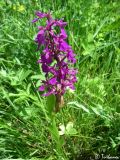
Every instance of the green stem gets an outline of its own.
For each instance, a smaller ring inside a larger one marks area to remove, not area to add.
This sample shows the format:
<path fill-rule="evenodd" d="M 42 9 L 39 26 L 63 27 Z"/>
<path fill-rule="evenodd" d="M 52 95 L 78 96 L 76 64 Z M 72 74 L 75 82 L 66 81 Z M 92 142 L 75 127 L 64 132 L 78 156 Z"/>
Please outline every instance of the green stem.
<path fill-rule="evenodd" d="M 63 151 L 62 145 L 63 145 L 61 140 L 62 140 L 59 134 L 58 128 L 56 124 L 55 118 L 55 114 L 53 114 L 53 116 L 51 118 L 51 124 L 50 129 L 53 141 L 55 141 L 56 145 L 56 149 L 57 153 L 56 153 L 60 159 L 61 156 L 61 158 L 65 158 L 65 155 Z"/>

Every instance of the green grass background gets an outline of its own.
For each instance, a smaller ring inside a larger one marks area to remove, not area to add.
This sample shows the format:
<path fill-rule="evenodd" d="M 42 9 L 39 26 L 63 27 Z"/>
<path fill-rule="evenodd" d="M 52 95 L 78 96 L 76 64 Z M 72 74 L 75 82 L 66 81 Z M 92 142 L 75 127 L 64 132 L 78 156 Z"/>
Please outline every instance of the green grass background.
<path fill-rule="evenodd" d="M 15 159 L 19 158 L 24 159 L 47 159 L 51 160 L 66 159 L 79 159 L 83 160 L 87 157 L 104 154 L 105 155 L 120 156 L 120 1 L 118 0 L 50 0 L 1 0 L 0 3 L 0 159 Z M 66 30 L 68 34 L 68 42 L 72 47 L 76 54 L 77 62 L 75 65 L 79 72 L 77 76 L 78 81 L 76 84 L 76 89 L 74 93 L 67 92 L 64 96 L 65 102 L 65 106 L 60 112 L 56 114 L 56 121 L 58 128 L 61 123 L 66 126 L 70 121 L 73 125 L 68 134 L 59 137 L 63 140 L 62 148 L 64 155 L 61 159 L 57 153 L 56 142 L 51 136 L 48 128 L 49 124 L 48 112 L 48 106 L 45 99 L 37 90 L 43 75 L 37 63 L 36 62 L 39 57 L 40 52 L 35 52 L 37 46 L 34 42 L 34 38 L 37 32 L 37 27 L 41 23 L 31 24 L 31 20 L 34 20 L 36 9 L 45 12 L 51 11 L 53 16 L 58 19 L 63 17 L 68 23 Z"/>

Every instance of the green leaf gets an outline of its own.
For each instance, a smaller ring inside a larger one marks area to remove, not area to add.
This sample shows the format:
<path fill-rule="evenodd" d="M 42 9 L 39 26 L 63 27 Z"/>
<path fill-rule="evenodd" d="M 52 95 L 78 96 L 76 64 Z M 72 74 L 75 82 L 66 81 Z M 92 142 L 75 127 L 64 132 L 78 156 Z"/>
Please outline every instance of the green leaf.
<path fill-rule="evenodd" d="M 31 78 L 32 80 L 37 79 L 45 80 L 45 76 L 41 74 L 42 75 L 35 75 L 31 76 Z"/>
<path fill-rule="evenodd" d="M 26 71 L 23 69 L 22 69 L 19 74 L 19 80 L 22 81 L 28 77 L 32 72 L 32 70 L 28 70 Z"/>
<path fill-rule="evenodd" d="M 55 119 L 56 118 L 52 117 L 52 123 L 49 128 L 51 134 L 54 140 L 58 143 L 59 142 L 59 138 L 60 138 L 58 130 L 56 124 Z"/>
<path fill-rule="evenodd" d="M 73 108 L 79 109 L 82 108 L 85 112 L 89 113 L 89 111 L 86 107 L 81 104 L 77 103 L 79 102 L 73 101 L 75 102 L 69 102 L 68 105 L 72 105 Z M 74 106 L 75 106 L 76 107 L 74 107 Z"/>
<path fill-rule="evenodd" d="M 53 110 L 55 106 L 55 102 L 56 100 L 55 95 L 51 95 L 47 97 L 47 105 L 49 114 L 51 115 Z"/>
<path fill-rule="evenodd" d="M 114 140 L 110 137 L 111 143 L 113 148 L 115 148 L 117 144 L 116 144 Z"/>
<path fill-rule="evenodd" d="M 73 123 L 71 122 L 69 122 L 66 127 L 65 135 L 66 134 L 67 135 L 71 135 L 72 136 L 77 134 L 77 132 L 75 128 L 73 128 Z"/>
<path fill-rule="evenodd" d="M 98 108 L 92 107 L 91 108 L 95 114 L 99 115 L 100 117 L 100 114 L 97 109 Z"/>

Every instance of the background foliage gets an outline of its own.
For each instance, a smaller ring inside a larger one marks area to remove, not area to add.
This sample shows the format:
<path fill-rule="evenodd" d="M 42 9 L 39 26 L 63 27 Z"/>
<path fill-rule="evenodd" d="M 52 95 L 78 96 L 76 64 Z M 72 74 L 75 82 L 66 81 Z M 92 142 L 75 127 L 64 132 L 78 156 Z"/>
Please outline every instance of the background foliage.
<path fill-rule="evenodd" d="M 37 24 L 31 24 L 31 20 L 34 18 L 34 14 L 36 10 L 47 12 L 51 10 L 54 17 L 59 18 L 63 18 L 68 22 L 68 26 L 66 28 L 68 35 L 68 40 L 76 54 L 77 62 L 75 66 L 79 71 L 78 76 L 77 74 L 78 81 L 76 85 L 76 91 L 73 93 L 68 91 L 65 95 L 65 107 L 56 115 L 57 125 L 58 126 L 66 127 L 66 132 L 59 137 L 63 140 L 62 148 L 66 159 L 85 159 L 85 157 L 95 156 L 95 154 L 109 154 L 113 156 L 120 156 L 120 71 L 120 4 L 119 0 L 63 0 L 41 0 L 43 1 L 35 0 L 30 1 L 28 0 L 0 0 L 0 13 L 1 17 L 0 30 L 0 159 L 8 158 L 37 159 L 59 159 L 59 155 L 57 153 L 55 142 L 51 137 L 50 133 L 55 131 L 48 129 L 49 124 L 48 109 L 46 98 L 40 96 L 42 95 L 36 91 L 40 83 L 40 79 L 45 78 L 36 62 L 40 53 L 36 52 L 36 45 L 34 42 L 34 37 L 37 32 Z"/>

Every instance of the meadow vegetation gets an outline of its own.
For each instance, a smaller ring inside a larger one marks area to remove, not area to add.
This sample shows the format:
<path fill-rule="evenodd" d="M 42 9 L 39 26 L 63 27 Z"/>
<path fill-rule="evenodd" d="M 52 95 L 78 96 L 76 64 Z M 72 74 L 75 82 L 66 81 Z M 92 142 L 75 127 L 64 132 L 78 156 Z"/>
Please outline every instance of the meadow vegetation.
<path fill-rule="evenodd" d="M 102 154 L 120 157 L 120 4 L 119 0 L 53 0 L 30 0 L 0 0 L 0 13 L 1 17 L 0 24 L 0 159 L 15 159 L 19 158 L 24 159 L 62 160 L 66 159 L 77 160 L 82 160 Z M 52 11 L 51 12 L 54 17 L 58 19 L 64 18 L 67 23 L 66 29 L 68 36 L 68 42 L 72 47 L 76 54 L 77 63 L 74 65 L 78 70 L 76 88 L 74 92 L 67 91 L 64 96 L 65 103 L 63 108 L 55 116 L 55 124 L 51 125 L 49 113 L 49 102 L 46 97 L 41 96 L 42 93 L 37 90 L 44 76 L 39 65 L 37 63 L 40 52 L 36 52 L 37 47 L 34 41 L 35 36 L 37 32 L 37 26 L 40 22 L 33 24 L 30 22 L 34 19 L 36 10 L 44 12 Z"/>

